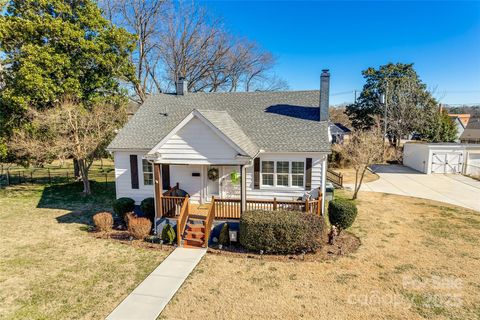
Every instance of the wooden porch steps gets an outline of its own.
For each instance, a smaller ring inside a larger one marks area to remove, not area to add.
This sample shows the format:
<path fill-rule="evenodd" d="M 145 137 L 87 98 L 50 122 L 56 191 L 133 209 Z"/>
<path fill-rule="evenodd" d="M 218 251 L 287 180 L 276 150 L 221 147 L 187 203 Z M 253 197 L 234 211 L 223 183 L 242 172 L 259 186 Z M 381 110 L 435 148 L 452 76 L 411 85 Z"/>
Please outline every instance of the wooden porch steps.
<path fill-rule="evenodd" d="M 187 248 L 197 248 L 206 247 L 205 242 L 205 217 L 200 215 L 190 214 L 188 218 L 184 234 L 183 235 L 183 246 Z"/>

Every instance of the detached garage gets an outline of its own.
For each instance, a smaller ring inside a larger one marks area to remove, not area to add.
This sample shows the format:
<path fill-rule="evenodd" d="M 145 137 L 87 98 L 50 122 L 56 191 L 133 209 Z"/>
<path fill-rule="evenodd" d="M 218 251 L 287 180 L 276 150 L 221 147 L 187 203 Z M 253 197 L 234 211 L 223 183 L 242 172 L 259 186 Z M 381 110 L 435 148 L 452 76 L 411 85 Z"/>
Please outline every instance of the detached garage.
<path fill-rule="evenodd" d="M 428 174 L 433 173 L 455 173 L 470 174 L 470 170 L 475 170 L 475 166 L 478 164 L 480 157 L 480 145 L 451 143 L 429 143 L 409 142 L 404 145 L 403 158 L 403 164 L 418 171 Z"/>

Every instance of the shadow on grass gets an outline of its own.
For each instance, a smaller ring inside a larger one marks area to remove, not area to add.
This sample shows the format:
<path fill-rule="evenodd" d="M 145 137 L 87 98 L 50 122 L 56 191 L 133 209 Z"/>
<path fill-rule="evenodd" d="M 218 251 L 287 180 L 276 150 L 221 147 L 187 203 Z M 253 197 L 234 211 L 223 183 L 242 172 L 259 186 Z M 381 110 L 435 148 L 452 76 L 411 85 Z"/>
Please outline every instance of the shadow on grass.
<path fill-rule="evenodd" d="M 76 223 L 92 225 L 92 216 L 99 211 L 111 211 L 112 206 L 112 202 L 115 198 L 115 187 L 114 182 L 96 182 L 91 182 L 92 194 L 88 196 L 82 195 L 83 186 L 81 182 L 62 184 L 48 185 L 44 188 L 36 208 L 60 209 L 72 211 L 56 218 L 59 223 Z"/>

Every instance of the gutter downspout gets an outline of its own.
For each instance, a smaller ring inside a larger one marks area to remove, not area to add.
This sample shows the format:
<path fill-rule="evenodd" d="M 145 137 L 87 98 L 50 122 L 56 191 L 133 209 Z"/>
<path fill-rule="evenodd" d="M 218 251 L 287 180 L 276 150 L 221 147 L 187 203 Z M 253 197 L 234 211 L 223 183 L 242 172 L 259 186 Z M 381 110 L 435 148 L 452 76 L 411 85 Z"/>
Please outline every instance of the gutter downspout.
<path fill-rule="evenodd" d="M 156 181 L 155 180 L 155 165 L 154 161 L 149 160 L 149 159 L 145 157 L 143 158 L 152 165 L 153 172 L 154 178 L 154 204 L 155 208 L 154 213 L 154 224 L 153 229 L 154 227 L 153 233 L 156 237 L 157 233 L 157 210 L 158 210 L 157 206 L 157 202 L 155 189 L 157 185 Z M 162 192 L 162 190 L 160 190 L 160 195 Z"/>
<path fill-rule="evenodd" d="M 327 166 L 327 155 L 325 155 L 323 160 L 322 167 L 322 212 L 322 218 L 325 219 L 325 210 L 326 206 L 325 203 L 326 184 L 327 180 L 326 175 L 328 169 Z"/>
<path fill-rule="evenodd" d="M 246 170 L 254 165 L 254 164 L 253 160 L 258 157 L 259 154 L 264 152 L 264 150 L 260 149 L 253 157 L 249 159 L 249 163 L 241 166 L 241 213 L 243 213 L 246 209 Z"/>

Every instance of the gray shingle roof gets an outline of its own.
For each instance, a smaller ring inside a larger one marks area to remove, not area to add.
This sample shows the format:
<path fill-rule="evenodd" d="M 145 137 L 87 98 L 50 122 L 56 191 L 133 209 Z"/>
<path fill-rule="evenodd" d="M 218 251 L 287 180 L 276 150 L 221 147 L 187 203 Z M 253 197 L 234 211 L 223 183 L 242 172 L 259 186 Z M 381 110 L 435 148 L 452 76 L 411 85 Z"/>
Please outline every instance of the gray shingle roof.
<path fill-rule="evenodd" d="M 460 138 L 461 140 L 476 139 L 480 139 L 480 119 L 471 119 L 468 123 L 465 129 L 461 135 Z"/>
<path fill-rule="evenodd" d="M 137 112 L 121 130 L 110 144 L 108 149 L 136 149 L 143 150 L 153 148 L 163 138 L 194 109 L 214 111 L 226 111 L 234 123 L 238 125 L 251 142 L 264 151 L 281 152 L 330 152 L 330 146 L 328 138 L 328 122 L 319 120 L 319 90 L 314 91 L 264 92 L 210 93 L 189 93 L 183 96 L 179 96 L 172 94 L 161 94 L 152 96 L 141 106 Z M 223 124 L 223 131 L 229 125 Z"/>

